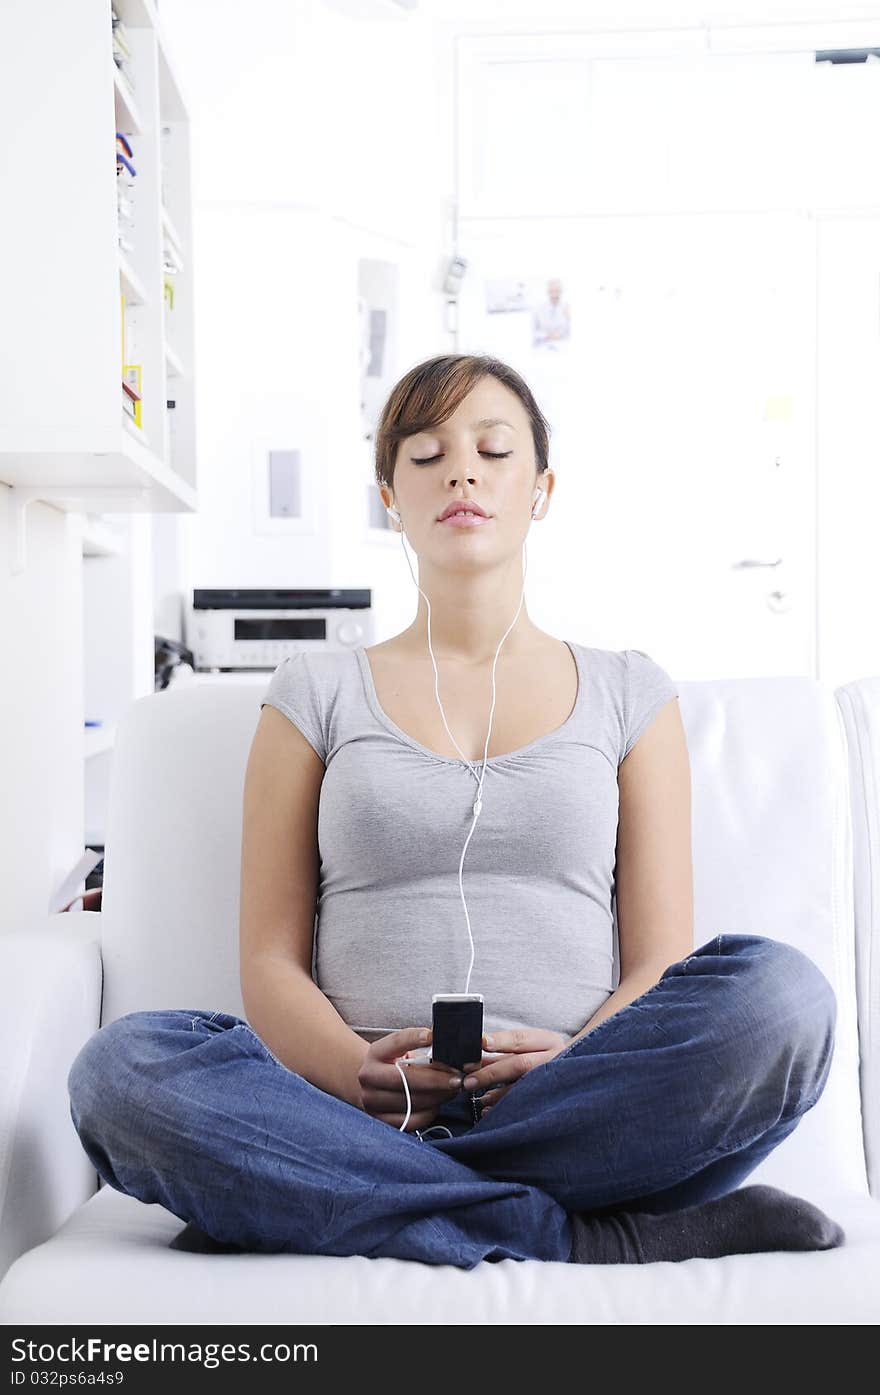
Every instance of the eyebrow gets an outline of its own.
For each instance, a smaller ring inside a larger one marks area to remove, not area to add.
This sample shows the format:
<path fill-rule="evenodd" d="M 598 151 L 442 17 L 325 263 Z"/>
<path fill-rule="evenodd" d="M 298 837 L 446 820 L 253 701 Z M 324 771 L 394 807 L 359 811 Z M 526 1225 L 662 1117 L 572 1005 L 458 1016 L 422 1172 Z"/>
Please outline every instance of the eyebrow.
<path fill-rule="evenodd" d="M 512 424 L 505 420 L 500 418 L 484 418 L 472 423 L 472 429 L 485 428 L 491 427 L 497 425 L 504 425 L 509 427 L 513 430 L 515 429 Z M 429 433 L 444 430 L 443 425 L 425 428 L 424 431 L 416 434 L 431 434 Z"/>

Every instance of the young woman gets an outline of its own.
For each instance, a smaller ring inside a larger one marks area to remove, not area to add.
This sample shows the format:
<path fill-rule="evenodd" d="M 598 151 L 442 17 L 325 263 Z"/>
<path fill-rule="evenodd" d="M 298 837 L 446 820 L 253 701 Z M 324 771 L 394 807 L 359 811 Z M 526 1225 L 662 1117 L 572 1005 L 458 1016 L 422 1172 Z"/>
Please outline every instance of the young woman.
<path fill-rule="evenodd" d="M 769 1186 L 739 1186 L 821 1096 L 832 1059 L 837 1004 L 830 984 L 806 954 L 766 936 L 723 933 L 693 948 L 690 769 L 677 692 L 669 674 L 641 650 L 603 651 L 547 634 L 531 621 L 524 603 L 524 543 L 532 522 L 546 519 L 554 490 L 546 422 L 524 380 L 493 357 L 442 354 L 411 369 L 392 391 L 376 431 L 376 484 L 394 526 L 418 556 L 418 607 L 412 625 L 386 642 L 352 651 L 298 652 L 278 666 L 267 689 L 248 761 L 244 796 L 240 919 L 241 989 L 247 1016 L 173 1009 L 130 1014 L 99 1030 L 80 1052 L 69 1075 L 72 1118 L 88 1156 L 109 1185 L 167 1209 L 188 1223 L 175 1246 L 393 1257 L 466 1267 L 506 1258 L 592 1263 L 645 1262 L 754 1251 L 829 1249 L 844 1242 L 843 1230 L 809 1202 Z M 415 1053 L 429 1044 L 432 993 L 481 992 L 485 1006 L 483 1054 L 464 1075 Z M 620 961 L 617 985 L 612 976 L 615 908 Z"/>

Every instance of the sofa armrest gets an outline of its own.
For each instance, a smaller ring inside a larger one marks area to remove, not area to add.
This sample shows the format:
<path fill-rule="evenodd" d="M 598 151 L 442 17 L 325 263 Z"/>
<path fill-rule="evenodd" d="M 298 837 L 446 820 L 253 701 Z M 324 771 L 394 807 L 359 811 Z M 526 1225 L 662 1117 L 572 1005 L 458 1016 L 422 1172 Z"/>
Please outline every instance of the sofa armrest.
<path fill-rule="evenodd" d="M 98 1178 L 81 1145 L 70 1116 L 67 1077 L 78 1050 L 100 1026 L 102 984 L 101 915 L 96 912 L 72 912 L 53 915 L 33 926 L 0 934 L 0 981 L 7 985 L 0 1026 L 0 1200 L 0 1280 L 17 1257 L 51 1237 L 75 1209 L 96 1192 Z"/>
<path fill-rule="evenodd" d="M 863 1131 L 868 1182 L 872 1196 L 880 1200 L 880 677 L 865 677 L 835 690 L 847 740 L 852 819 L 856 986 L 859 1032 L 859 1065 Z"/>

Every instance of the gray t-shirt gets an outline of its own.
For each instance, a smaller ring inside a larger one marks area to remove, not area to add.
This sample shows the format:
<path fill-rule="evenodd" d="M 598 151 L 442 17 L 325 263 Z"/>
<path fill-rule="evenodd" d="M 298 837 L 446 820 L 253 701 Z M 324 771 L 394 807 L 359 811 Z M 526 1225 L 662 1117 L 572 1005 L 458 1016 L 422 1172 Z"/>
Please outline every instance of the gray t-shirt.
<path fill-rule="evenodd" d="M 529 1026 L 576 1035 L 613 990 L 613 899 L 618 811 L 617 767 L 662 706 L 679 694 L 668 673 L 641 650 L 602 650 L 566 641 L 578 665 L 579 685 L 575 706 L 563 726 L 511 753 L 487 761 L 482 810 L 467 849 L 461 875 L 475 951 L 470 983 L 466 984 L 471 947 L 459 885 L 459 862 L 469 832 L 481 763 L 434 753 L 397 727 L 380 706 L 363 646 L 351 651 L 298 651 L 278 665 L 261 702 L 276 707 L 297 726 L 325 763 L 318 817 L 320 872 L 311 975 L 346 1023 L 367 1042 L 396 1029 L 430 1024 L 432 993 L 469 991 L 484 994 L 484 1031 Z"/>

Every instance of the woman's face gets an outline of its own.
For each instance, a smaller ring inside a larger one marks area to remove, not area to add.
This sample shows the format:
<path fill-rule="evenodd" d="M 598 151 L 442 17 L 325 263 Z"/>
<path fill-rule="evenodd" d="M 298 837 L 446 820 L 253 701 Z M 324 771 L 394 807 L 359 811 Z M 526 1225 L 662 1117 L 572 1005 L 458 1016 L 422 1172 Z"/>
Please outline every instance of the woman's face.
<path fill-rule="evenodd" d="M 394 475 L 393 499 L 408 541 L 421 559 L 443 566 L 463 560 L 485 561 L 504 556 L 521 547 L 529 527 L 537 473 L 530 419 L 518 396 L 492 376 L 483 376 L 444 423 L 404 439 L 398 445 Z M 440 523 L 441 512 L 452 501 L 465 498 L 477 501 L 490 517 L 483 525 L 465 528 Z M 548 496 L 552 489 L 551 470 L 539 477 Z M 392 503 L 392 492 L 383 486 L 381 493 L 384 503 Z"/>

